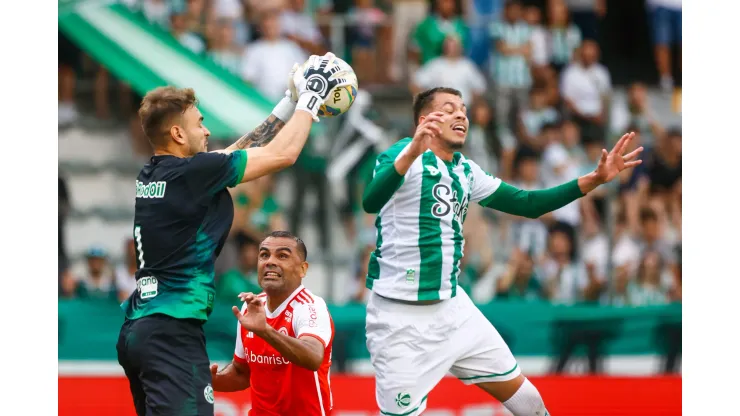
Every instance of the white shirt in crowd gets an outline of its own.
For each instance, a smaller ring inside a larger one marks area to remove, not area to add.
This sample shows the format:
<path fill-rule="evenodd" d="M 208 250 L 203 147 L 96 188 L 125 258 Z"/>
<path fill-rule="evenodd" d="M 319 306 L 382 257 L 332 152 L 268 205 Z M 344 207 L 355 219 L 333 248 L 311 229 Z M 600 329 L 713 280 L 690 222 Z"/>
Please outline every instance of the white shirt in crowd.
<path fill-rule="evenodd" d="M 486 83 L 485 78 L 472 61 L 466 58 L 451 59 L 443 56 L 433 59 L 421 67 L 416 73 L 414 77 L 414 83 L 419 87 L 426 89 L 442 86 L 446 86 L 454 88 L 461 91 L 464 104 L 470 108 L 474 95 L 484 95 L 486 88 Z"/>
<path fill-rule="evenodd" d="M 598 63 L 592 65 L 587 69 L 579 63 L 571 63 L 564 71 L 562 77 L 561 85 L 563 97 L 573 102 L 573 104 L 579 112 L 587 116 L 597 116 L 602 112 L 603 104 L 602 97 L 611 91 L 611 80 L 608 70 L 602 65 Z"/>
<path fill-rule="evenodd" d="M 561 268 L 553 259 L 546 259 L 542 265 L 537 275 L 545 286 L 549 285 L 551 281 L 556 281 L 556 290 L 551 301 L 557 304 L 572 304 L 581 300 L 583 291 L 588 285 L 588 275 L 584 264 L 580 261 L 576 261 L 569 263 Z"/>
<path fill-rule="evenodd" d="M 531 39 L 530 37 L 531 47 L 531 61 L 534 66 L 545 66 L 549 64 L 549 57 L 547 41 L 548 41 L 548 36 L 547 32 L 543 27 L 538 25 L 539 26 L 532 26 Z"/>
<path fill-rule="evenodd" d="M 566 147 L 560 143 L 551 143 L 545 149 L 542 156 L 542 176 L 544 184 L 546 188 L 557 186 L 569 181 L 577 178 L 579 174 L 579 166 L 577 162 L 571 159 Z M 553 215 L 556 220 L 568 223 L 573 226 L 577 226 L 580 222 L 580 208 L 579 201 L 577 200 L 557 210 L 553 211 Z"/>
<path fill-rule="evenodd" d="M 125 292 L 129 294 L 133 292 L 137 287 L 136 283 L 135 274 L 129 273 L 128 268 L 124 265 L 119 265 L 115 271 L 115 285 L 117 290 Z"/>
<path fill-rule="evenodd" d="M 289 9 L 282 12 L 280 16 L 280 20 L 281 34 L 287 36 L 295 36 L 313 43 L 318 43 L 322 41 L 322 36 L 317 25 L 315 20 L 310 15 L 303 13 L 298 13 L 293 10 Z"/>
<path fill-rule="evenodd" d="M 307 54 L 295 43 L 286 39 L 280 39 L 275 41 L 259 40 L 248 45 L 242 63 L 242 76 L 269 99 L 277 102 L 283 97 L 286 89 L 287 75 L 291 70 L 294 63 L 304 63 L 308 58 Z"/>
<path fill-rule="evenodd" d="M 625 233 L 615 239 L 612 255 L 612 266 L 617 267 L 628 266 L 630 272 L 634 273 L 637 269 L 640 259 L 640 249 L 637 243 Z M 607 269 L 609 245 L 608 238 L 603 232 L 596 236 L 583 242 L 582 250 L 582 257 L 584 262 L 594 264 L 600 276 L 605 276 Z"/>
<path fill-rule="evenodd" d="M 243 6 L 241 0 L 214 0 L 213 5 L 213 9 L 214 17 L 218 19 L 222 18 L 233 19 L 240 19 L 243 15 Z"/>

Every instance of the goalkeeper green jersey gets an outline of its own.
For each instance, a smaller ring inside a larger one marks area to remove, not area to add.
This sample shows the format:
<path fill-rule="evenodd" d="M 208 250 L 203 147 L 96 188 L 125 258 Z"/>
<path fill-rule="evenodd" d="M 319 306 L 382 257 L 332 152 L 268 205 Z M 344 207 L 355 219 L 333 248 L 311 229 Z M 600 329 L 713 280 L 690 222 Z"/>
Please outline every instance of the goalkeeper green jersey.
<path fill-rule="evenodd" d="M 484 206 L 510 213 L 534 218 L 573 201 L 582 195 L 576 181 L 543 191 L 525 191 L 514 188 L 482 170 L 477 164 L 457 151 L 451 161 L 440 159 L 429 149 L 416 159 L 403 177 L 395 170 L 394 163 L 413 139 L 405 138 L 377 157 L 373 179 L 366 189 L 362 204 L 366 211 L 378 214 L 375 223 L 377 231 L 376 249 L 370 256 L 366 286 L 377 294 L 388 298 L 409 301 L 448 299 L 456 296 L 460 266 L 464 251 L 463 225 L 470 202 L 477 202 Z"/>

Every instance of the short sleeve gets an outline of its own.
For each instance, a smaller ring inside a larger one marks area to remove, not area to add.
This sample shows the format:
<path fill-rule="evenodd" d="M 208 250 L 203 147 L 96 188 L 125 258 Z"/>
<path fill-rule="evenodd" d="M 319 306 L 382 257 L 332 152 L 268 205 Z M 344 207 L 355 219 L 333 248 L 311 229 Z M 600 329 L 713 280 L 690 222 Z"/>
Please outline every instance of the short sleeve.
<path fill-rule="evenodd" d="M 501 183 L 501 180 L 484 171 L 481 167 L 471 160 L 467 159 L 466 163 L 468 163 L 471 169 L 471 173 L 473 178 L 472 191 L 470 198 L 471 202 L 479 202 L 485 199 L 494 193 L 499 187 Z"/>
<path fill-rule="evenodd" d="M 244 348 L 241 335 L 242 325 L 237 321 L 236 332 L 236 338 L 234 356 L 234 360 L 242 364 L 247 364 Z M 246 313 L 247 305 L 245 302 L 241 309 L 242 314 Z"/>
<path fill-rule="evenodd" d="M 247 162 L 247 154 L 246 150 L 238 150 L 231 153 L 205 152 L 197 154 L 190 159 L 187 169 L 186 176 L 191 190 L 197 194 L 213 195 L 218 192 L 228 187 L 233 187 L 239 184 L 243 177 Z"/>
<path fill-rule="evenodd" d="M 333 330 L 331 320 L 327 306 L 324 301 L 319 298 L 314 297 L 314 303 L 300 304 L 294 311 L 293 327 L 296 338 L 303 336 L 311 336 L 321 341 L 325 348 L 331 341 L 333 334 Z"/>

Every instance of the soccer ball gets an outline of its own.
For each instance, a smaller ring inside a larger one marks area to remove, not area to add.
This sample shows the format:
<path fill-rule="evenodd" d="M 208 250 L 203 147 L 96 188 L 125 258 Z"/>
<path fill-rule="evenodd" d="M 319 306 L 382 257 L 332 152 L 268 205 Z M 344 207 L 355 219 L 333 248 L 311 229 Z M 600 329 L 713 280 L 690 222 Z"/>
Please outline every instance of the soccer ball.
<path fill-rule="evenodd" d="M 337 87 L 332 91 L 324 104 L 322 104 L 318 112 L 318 116 L 323 117 L 332 117 L 340 115 L 348 111 L 356 99 L 358 91 L 358 82 L 357 77 L 352 67 L 343 60 L 339 58 L 335 58 L 334 62 L 343 70 L 349 71 L 345 76 L 350 82 L 350 84 L 342 87 Z M 307 61 L 300 67 L 305 73 Z"/>

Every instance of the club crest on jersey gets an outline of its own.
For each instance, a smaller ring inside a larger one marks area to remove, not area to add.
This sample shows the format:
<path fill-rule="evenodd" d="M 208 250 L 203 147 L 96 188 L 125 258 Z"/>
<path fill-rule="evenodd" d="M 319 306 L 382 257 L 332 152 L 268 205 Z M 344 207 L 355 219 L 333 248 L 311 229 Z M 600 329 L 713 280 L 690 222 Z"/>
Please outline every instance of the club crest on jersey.
<path fill-rule="evenodd" d="M 211 404 L 214 404 L 214 392 L 212 387 L 209 383 L 204 390 L 204 396 L 207 402 Z"/>
<path fill-rule="evenodd" d="M 395 399 L 396 403 L 397 403 L 398 407 L 403 408 L 409 406 L 411 402 L 411 397 L 409 393 L 403 392 L 399 392 L 401 393 L 398 393 Z"/>
<path fill-rule="evenodd" d="M 278 329 L 278 332 L 287 336 L 288 334 L 288 330 L 284 327 L 282 327 Z"/>

